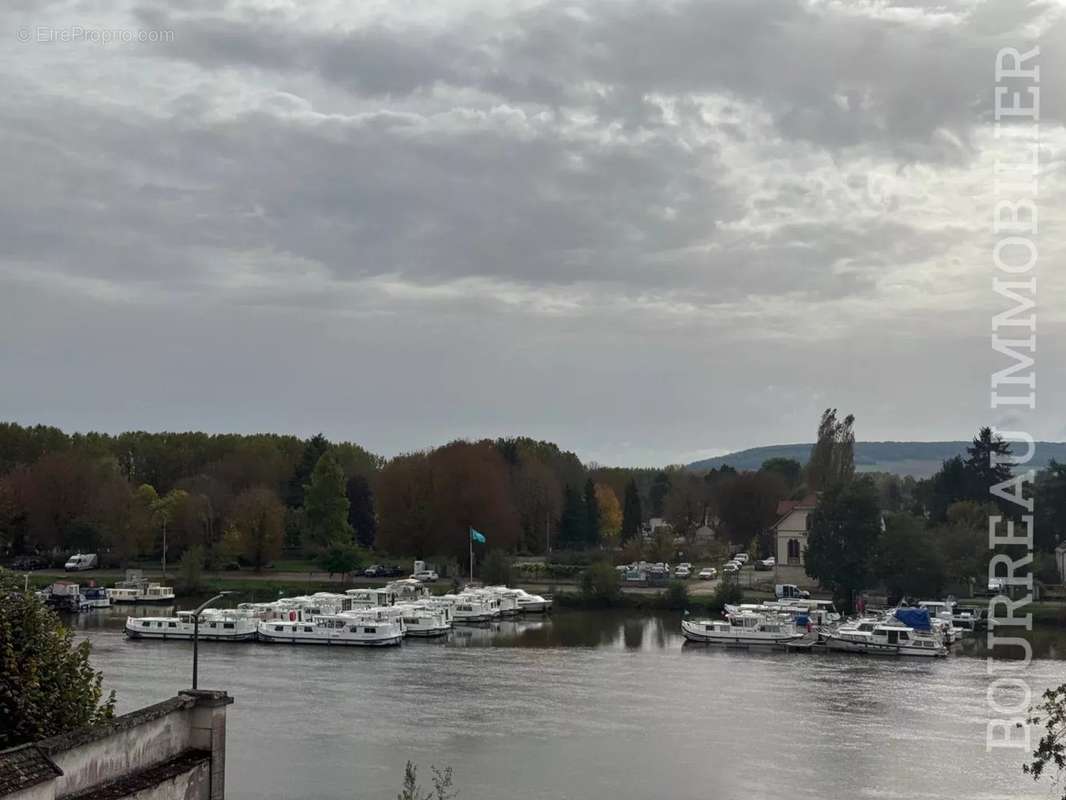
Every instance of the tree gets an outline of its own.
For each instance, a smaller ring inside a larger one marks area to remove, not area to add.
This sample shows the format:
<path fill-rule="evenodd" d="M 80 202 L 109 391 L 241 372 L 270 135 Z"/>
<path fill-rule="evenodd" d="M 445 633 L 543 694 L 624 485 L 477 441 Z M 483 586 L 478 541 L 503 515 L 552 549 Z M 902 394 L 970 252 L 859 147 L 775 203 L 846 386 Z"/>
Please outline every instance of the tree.
<path fill-rule="evenodd" d="M 347 575 L 364 565 L 364 554 L 358 547 L 350 543 L 334 542 L 321 552 L 318 560 L 319 565 L 328 572 L 331 578 L 335 573 L 343 576 Z"/>
<path fill-rule="evenodd" d="M 376 501 L 381 515 L 377 541 L 378 548 L 394 554 L 424 556 L 432 554 L 436 548 L 433 524 L 433 469 L 425 452 L 398 456 L 389 461 L 377 477 Z"/>
<path fill-rule="evenodd" d="M 630 541 L 640 536 L 642 520 L 642 512 L 639 492 L 635 480 L 630 479 L 626 485 L 624 498 L 621 529 L 621 537 L 624 542 Z"/>
<path fill-rule="evenodd" d="M 981 503 L 992 500 L 997 501 L 1004 513 L 1012 517 L 1016 516 L 1016 506 L 1005 499 L 992 497 L 991 491 L 993 487 L 1010 479 L 1012 475 L 1009 446 L 999 435 L 994 435 L 990 427 L 981 428 L 967 449 L 967 457 L 964 463 L 966 498 Z"/>
<path fill-rule="evenodd" d="M 348 479 L 346 486 L 346 495 L 349 501 L 348 521 L 355 534 L 356 540 L 360 547 L 368 549 L 373 548 L 376 539 L 377 523 L 374 506 L 374 497 L 369 481 L 362 475 L 356 475 Z"/>
<path fill-rule="evenodd" d="M 881 520 L 877 502 L 877 488 L 871 480 L 865 478 L 845 483 L 835 483 L 823 492 L 811 514 L 805 565 L 807 575 L 818 580 L 834 594 L 834 598 L 848 611 L 852 608 L 855 593 L 867 585 L 881 530 Z"/>
<path fill-rule="evenodd" d="M 799 461 L 790 458 L 776 457 L 764 461 L 760 468 L 760 472 L 771 472 L 780 475 L 789 491 L 796 488 L 801 481 L 803 468 Z"/>
<path fill-rule="evenodd" d="M 943 522 L 946 518 L 948 508 L 955 503 L 969 498 L 969 482 L 964 462 L 960 456 L 956 456 L 943 462 L 940 470 L 930 478 L 919 483 L 916 492 L 916 498 L 921 509 L 934 522 Z M 990 499 L 986 493 L 985 500 Z"/>
<path fill-rule="evenodd" d="M 763 534 L 776 519 L 778 502 L 785 497 L 786 489 L 783 479 L 777 474 L 768 472 L 753 473 L 747 472 L 721 480 L 716 488 L 719 520 L 722 528 L 730 541 L 737 545 L 747 548 L 755 538 Z"/>
<path fill-rule="evenodd" d="M 665 500 L 670 490 L 671 480 L 669 474 L 664 471 L 659 471 L 655 476 L 653 480 L 650 492 L 651 517 L 661 517 L 664 513 Z"/>
<path fill-rule="evenodd" d="M 911 515 L 902 513 L 890 516 L 886 521 L 886 528 L 880 537 L 874 560 L 873 573 L 885 584 L 891 598 L 938 596 L 947 580 L 943 554 L 925 530 L 922 521 Z"/>
<path fill-rule="evenodd" d="M 407 761 L 405 768 L 403 787 L 396 800 L 452 800 L 458 795 L 453 786 L 453 771 L 451 767 L 440 770 L 434 766 L 430 767 L 433 773 L 433 791 L 429 792 L 422 789 L 417 780 L 417 768 L 411 761 Z"/>
<path fill-rule="evenodd" d="M 1048 767 L 1053 767 L 1060 778 L 1066 769 L 1066 683 L 1054 688 L 1050 688 L 1046 690 L 1040 702 L 1033 707 L 1027 717 L 1027 724 L 1044 727 L 1044 731 L 1032 756 L 1032 761 L 1028 764 L 1023 765 L 1023 771 L 1033 777 L 1034 781 L 1038 781 Z M 1066 790 L 1062 795 L 1062 800 L 1066 800 Z"/>
<path fill-rule="evenodd" d="M 0 721 L 0 749 L 67 732 L 76 728 L 100 722 L 112 717 L 115 701 L 113 692 L 106 700 L 102 700 L 102 673 L 92 670 L 89 660 L 91 646 L 87 640 L 75 645 L 73 633 L 31 593 L 22 591 L 21 579 L 0 568 Z"/>
<path fill-rule="evenodd" d="M 849 415 L 842 421 L 837 421 L 837 409 L 829 408 L 824 411 L 819 424 L 816 442 L 812 448 L 810 459 L 806 469 L 806 482 L 811 491 L 823 490 L 836 483 L 850 480 L 854 474 L 854 435 L 853 431 L 854 415 Z"/>
<path fill-rule="evenodd" d="M 272 560 L 280 555 L 284 529 L 285 510 L 272 490 L 262 486 L 245 489 L 236 499 L 229 516 L 229 526 L 238 533 L 240 552 L 254 567 L 257 573 Z"/>
<path fill-rule="evenodd" d="M 1052 551 L 1066 536 L 1066 464 L 1062 464 L 1052 459 L 1047 468 L 1038 474 L 1035 489 L 1035 508 L 1036 519 L 1034 529 L 1034 538 L 1037 549 Z"/>
<path fill-rule="evenodd" d="M 678 535 L 690 537 L 703 522 L 707 509 L 707 496 L 708 488 L 705 480 L 698 475 L 687 473 L 675 475 L 672 479 L 670 489 L 664 504 L 664 517 Z"/>
<path fill-rule="evenodd" d="M 604 484 L 595 484 L 595 496 L 598 512 L 601 536 L 608 543 L 612 545 L 618 540 L 622 524 L 622 511 L 614 490 Z"/>
<path fill-rule="evenodd" d="M 314 471 L 321 459 L 330 449 L 331 445 L 321 432 L 304 443 L 299 463 L 288 483 L 287 504 L 294 507 L 306 505 L 305 493 Z"/>
<path fill-rule="evenodd" d="M 335 544 L 347 544 L 353 541 L 353 532 L 348 520 L 350 505 L 346 492 L 346 482 L 343 470 L 328 452 L 320 457 L 311 474 L 310 482 L 304 486 L 304 508 L 313 546 L 318 549 L 325 549 Z"/>
<path fill-rule="evenodd" d="M 178 514 L 182 505 L 188 500 L 188 493 L 179 489 L 173 489 L 160 497 L 150 484 L 145 484 L 138 490 L 148 502 L 148 507 L 155 523 L 161 531 L 161 538 L 160 549 L 162 553 L 162 572 L 166 574 L 166 563 L 168 546 L 167 535 L 168 527 Z"/>
<path fill-rule="evenodd" d="M 524 453 L 520 447 L 517 451 L 518 465 L 512 471 L 513 493 L 522 531 L 523 547 L 532 553 L 547 549 L 553 524 L 560 516 L 562 504 L 562 487 L 558 478 L 549 465 L 539 457 Z"/>
<path fill-rule="evenodd" d="M 961 501 L 953 504 L 946 510 L 944 522 L 931 528 L 930 537 L 942 555 L 947 582 L 966 584 L 978 581 L 987 582 L 988 566 L 993 552 L 988 546 L 988 533 L 989 517 L 998 514 L 997 508 L 990 502 Z"/>
<path fill-rule="evenodd" d="M 585 544 L 590 547 L 594 547 L 599 544 L 601 536 L 601 524 L 596 487 L 593 481 L 590 477 L 585 483 L 584 492 L 584 508 L 586 516 L 585 531 Z"/>
<path fill-rule="evenodd" d="M 583 572 L 581 578 L 581 588 L 582 594 L 586 601 L 609 604 L 619 596 L 619 576 L 617 570 L 608 562 L 596 562 Z"/>
<path fill-rule="evenodd" d="M 586 533 L 587 519 L 581 494 L 573 486 L 567 485 L 564 489 L 562 513 L 559 528 L 559 543 L 562 548 L 581 548 L 587 540 Z"/>
<path fill-rule="evenodd" d="M 203 588 L 202 581 L 202 572 L 204 561 L 204 548 L 200 545 L 195 545 L 186 549 L 181 558 L 179 565 L 177 584 L 181 591 L 187 593 L 197 593 Z"/>
<path fill-rule="evenodd" d="M 499 549 L 491 549 L 480 566 L 480 576 L 483 583 L 487 585 L 511 585 L 513 581 L 512 559 L 503 551 Z"/>

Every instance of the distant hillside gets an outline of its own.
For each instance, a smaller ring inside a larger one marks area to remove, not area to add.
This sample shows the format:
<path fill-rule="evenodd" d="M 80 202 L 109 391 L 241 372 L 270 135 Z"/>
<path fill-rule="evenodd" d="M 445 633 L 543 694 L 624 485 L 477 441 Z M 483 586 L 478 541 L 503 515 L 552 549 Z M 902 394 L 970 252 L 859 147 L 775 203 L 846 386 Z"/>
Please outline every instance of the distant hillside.
<path fill-rule="evenodd" d="M 970 441 L 946 441 L 942 442 L 856 442 L 855 453 L 856 466 L 859 471 L 880 471 L 923 478 L 934 474 L 945 460 L 964 453 Z M 803 465 L 808 461 L 812 443 L 758 447 L 691 463 L 689 469 L 704 470 L 729 465 L 739 470 L 756 470 L 768 459 L 778 457 L 795 459 Z M 1066 443 L 1038 442 L 1032 465 L 1038 469 L 1044 467 L 1052 458 L 1060 462 L 1066 462 Z"/>

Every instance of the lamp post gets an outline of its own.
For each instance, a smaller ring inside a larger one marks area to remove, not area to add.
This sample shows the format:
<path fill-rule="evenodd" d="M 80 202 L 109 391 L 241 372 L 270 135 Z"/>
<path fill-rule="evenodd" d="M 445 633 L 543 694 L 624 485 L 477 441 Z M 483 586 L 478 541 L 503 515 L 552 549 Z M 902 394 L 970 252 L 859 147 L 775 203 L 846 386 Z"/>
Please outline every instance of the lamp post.
<path fill-rule="evenodd" d="M 211 604 L 225 596 L 234 593 L 230 591 L 223 591 L 203 603 L 192 612 L 194 624 L 193 653 L 192 690 L 197 690 L 198 678 L 198 631 L 200 614 Z"/>

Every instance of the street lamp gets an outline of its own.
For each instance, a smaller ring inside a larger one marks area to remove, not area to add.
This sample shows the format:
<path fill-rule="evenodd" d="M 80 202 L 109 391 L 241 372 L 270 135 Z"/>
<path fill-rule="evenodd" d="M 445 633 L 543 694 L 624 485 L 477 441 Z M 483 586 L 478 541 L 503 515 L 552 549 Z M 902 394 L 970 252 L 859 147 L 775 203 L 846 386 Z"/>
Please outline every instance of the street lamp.
<path fill-rule="evenodd" d="M 198 632 L 200 613 L 210 605 L 216 601 L 235 592 L 229 591 L 223 591 L 209 599 L 196 608 L 192 613 L 194 623 L 193 654 L 192 690 L 197 690 L 198 676 Z"/>

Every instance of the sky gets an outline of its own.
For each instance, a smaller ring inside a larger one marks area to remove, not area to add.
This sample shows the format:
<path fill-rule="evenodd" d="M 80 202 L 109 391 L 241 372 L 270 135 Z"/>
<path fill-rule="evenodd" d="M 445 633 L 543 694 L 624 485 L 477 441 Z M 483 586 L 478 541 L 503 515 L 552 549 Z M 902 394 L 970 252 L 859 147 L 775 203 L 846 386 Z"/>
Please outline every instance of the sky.
<path fill-rule="evenodd" d="M 822 408 L 855 414 L 859 440 L 968 439 L 980 424 L 1023 427 L 1039 439 L 1065 440 L 1066 184 L 1066 10 L 1060 2 L 850 2 L 762 0 L 558 2 L 443 0 L 36 2 L 6 0 L 0 20 L 0 419 L 80 430 L 274 431 L 352 440 L 387 456 L 466 438 L 524 435 L 547 439 L 598 464 L 655 466 L 774 443 L 812 441 Z M 1023 413 L 989 408 L 990 374 L 1008 363 L 990 345 L 992 316 L 1010 304 L 992 291 L 996 161 L 1025 157 L 1019 141 L 996 134 L 992 111 L 996 51 L 1041 47 L 1037 408 Z"/>

